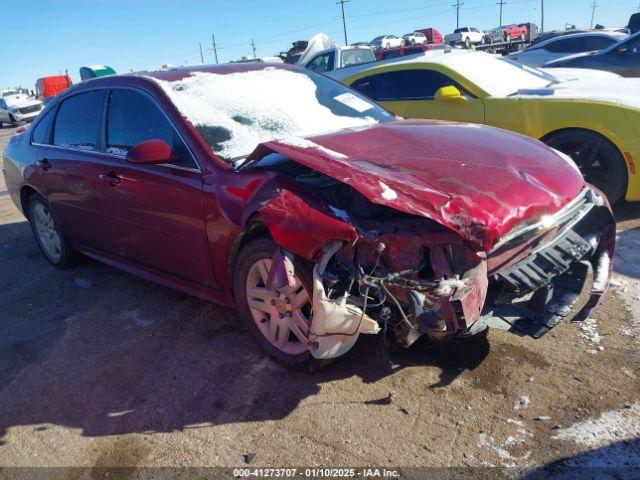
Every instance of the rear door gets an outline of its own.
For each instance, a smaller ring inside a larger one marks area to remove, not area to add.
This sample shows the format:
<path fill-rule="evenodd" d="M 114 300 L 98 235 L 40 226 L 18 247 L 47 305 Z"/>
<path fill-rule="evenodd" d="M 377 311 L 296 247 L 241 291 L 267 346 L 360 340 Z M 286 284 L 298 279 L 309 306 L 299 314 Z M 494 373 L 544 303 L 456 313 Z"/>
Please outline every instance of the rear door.
<path fill-rule="evenodd" d="M 205 285 L 213 285 L 212 272 L 204 221 L 203 202 L 203 177 L 194 157 L 168 117 L 151 96 L 139 90 L 121 88 L 111 90 L 108 96 L 104 130 L 105 151 L 109 159 L 109 166 L 101 173 L 109 178 L 110 186 L 106 204 L 116 241 L 113 246 L 112 254 L 123 260 L 189 281 Z M 124 159 L 127 151 L 136 144 L 151 139 L 163 140 L 171 147 L 174 160 L 170 163 L 159 165 L 141 165 L 129 163 Z"/>
<path fill-rule="evenodd" d="M 411 118 L 436 119 L 461 121 L 475 123 L 484 123 L 484 105 L 481 99 L 476 98 L 448 76 L 434 70 L 420 69 L 389 71 L 365 77 L 354 82 L 351 86 L 373 99 L 389 110 L 404 117 Z M 465 103 L 458 103 L 439 101 L 435 101 L 435 93 L 444 86 L 454 86 L 460 90 L 467 99 Z"/>

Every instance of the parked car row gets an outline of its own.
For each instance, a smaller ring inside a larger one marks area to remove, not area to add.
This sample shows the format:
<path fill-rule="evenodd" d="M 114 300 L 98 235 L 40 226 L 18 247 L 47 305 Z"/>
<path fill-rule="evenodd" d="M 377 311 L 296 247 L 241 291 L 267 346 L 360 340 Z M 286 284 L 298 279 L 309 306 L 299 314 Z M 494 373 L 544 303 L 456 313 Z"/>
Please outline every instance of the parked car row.
<path fill-rule="evenodd" d="M 237 307 L 249 333 L 266 353 L 291 368 L 315 369 L 351 350 L 360 334 L 387 334 L 405 348 L 424 335 L 445 340 L 477 334 L 490 326 L 538 338 L 567 317 L 585 318 L 607 289 L 615 240 L 615 223 L 605 194 L 584 180 L 575 161 L 590 175 L 609 156 L 617 158 L 617 147 L 600 132 L 589 141 L 555 136 L 557 150 L 531 137 L 555 128 L 567 133 L 566 119 L 571 117 L 558 87 L 558 102 L 547 101 L 538 93 L 553 84 L 553 78 L 480 52 L 440 50 L 375 64 L 344 81 L 354 89 L 300 66 L 242 63 L 105 77 L 72 86 L 53 99 L 30 127 L 17 130 L 4 151 L 5 180 L 10 197 L 30 222 L 36 240 L 46 259 L 57 268 L 69 267 L 83 255 L 206 300 Z M 623 137 L 636 128 L 635 111 L 591 100 L 577 107 L 582 120 L 617 126 L 616 135 Z M 530 137 L 491 126 L 400 118 L 396 116 L 446 118 L 493 124 L 527 133 Z M 630 176 L 627 197 L 637 195 L 638 181 Z M 608 179 L 602 185 L 615 195 L 622 187 Z M 584 290 L 589 299 L 584 308 L 575 301 Z M 630 149 L 634 162 L 639 152 Z"/>

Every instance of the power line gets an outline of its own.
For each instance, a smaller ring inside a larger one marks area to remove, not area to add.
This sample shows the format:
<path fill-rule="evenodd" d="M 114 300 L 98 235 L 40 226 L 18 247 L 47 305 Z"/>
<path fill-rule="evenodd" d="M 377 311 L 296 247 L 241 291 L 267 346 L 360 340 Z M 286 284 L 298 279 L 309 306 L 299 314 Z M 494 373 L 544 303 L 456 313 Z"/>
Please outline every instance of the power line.
<path fill-rule="evenodd" d="M 503 24 L 502 20 L 503 16 L 503 7 L 505 4 L 504 0 L 499 0 L 497 4 L 498 6 L 499 4 L 499 26 L 502 26 Z"/>
<path fill-rule="evenodd" d="M 335 4 L 340 4 L 341 8 L 342 15 L 341 17 L 343 25 L 344 37 L 345 45 L 348 45 L 347 33 L 346 22 L 346 18 L 344 8 L 344 4 L 349 2 L 351 0 L 340 0 Z"/>
<path fill-rule="evenodd" d="M 460 0 L 456 0 L 456 4 L 452 5 L 456 10 L 456 29 L 460 28 L 459 27 L 460 11 L 461 7 L 465 4 L 461 3 L 460 4 Z"/>
<path fill-rule="evenodd" d="M 595 12 L 596 8 L 599 6 L 595 0 L 594 1 L 592 5 L 591 4 L 592 11 L 590 29 L 592 29 L 593 28 Z"/>

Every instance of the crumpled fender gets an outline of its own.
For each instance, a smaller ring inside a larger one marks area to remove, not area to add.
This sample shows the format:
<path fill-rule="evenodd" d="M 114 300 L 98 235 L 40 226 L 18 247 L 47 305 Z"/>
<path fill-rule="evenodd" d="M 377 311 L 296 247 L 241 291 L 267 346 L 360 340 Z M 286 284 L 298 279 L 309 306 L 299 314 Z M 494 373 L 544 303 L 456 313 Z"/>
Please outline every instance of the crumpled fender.
<path fill-rule="evenodd" d="M 307 260 L 312 260 L 322 249 L 327 241 L 334 240 L 340 240 L 352 245 L 358 240 L 358 235 L 353 226 L 310 205 L 300 197 L 288 190 L 283 189 L 272 199 L 266 202 L 259 210 L 261 216 L 275 242 L 283 248 Z"/>

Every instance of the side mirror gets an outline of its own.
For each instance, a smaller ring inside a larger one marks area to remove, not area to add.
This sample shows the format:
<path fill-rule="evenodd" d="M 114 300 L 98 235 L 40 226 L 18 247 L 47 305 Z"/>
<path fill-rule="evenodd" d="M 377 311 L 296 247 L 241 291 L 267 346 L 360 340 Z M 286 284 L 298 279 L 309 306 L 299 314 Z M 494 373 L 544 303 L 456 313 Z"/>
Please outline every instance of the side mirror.
<path fill-rule="evenodd" d="M 167 143 L 161 140 L 154 139 L 139 143 L 130 149 L 129 150 L 125 158 L 128 162 L 136 164 L 160 164 L 169 162 L 171 159 L 171 149 Z"/>
<path fill-rule="evenodd" d="M 465 98 L 457 87 L 453 86 L 446 86 L 442 87 L 436 91 L 434 99 L 437 101 L 444 101 L 458 103 L 466 103 L 467 99 Z"/>
<path fill-rule="evenodd" d="M 615 51 L 616 54 L 620 56 L 625 56 L 629 54 L 630 52 L 630 50 L 625 46 L 622 47 Z"/>

